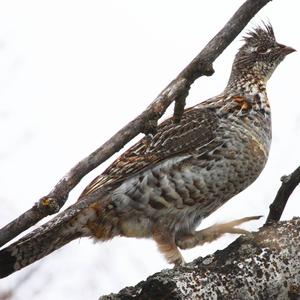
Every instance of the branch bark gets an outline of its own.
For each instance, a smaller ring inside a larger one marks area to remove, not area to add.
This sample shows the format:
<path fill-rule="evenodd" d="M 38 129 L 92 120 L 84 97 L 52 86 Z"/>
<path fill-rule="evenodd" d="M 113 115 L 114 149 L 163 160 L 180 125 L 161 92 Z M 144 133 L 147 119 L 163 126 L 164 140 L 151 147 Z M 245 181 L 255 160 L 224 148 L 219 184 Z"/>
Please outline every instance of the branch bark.
<path fill-rule="evenodd" d="M 239 299 L 247 300 L 262 299 L 272 300 L 300 299 L 300 254 L 299 250 L 300 236 L 300 218 L 294 218 L 293 220 L 275 223 L 269 226 L 262 227 L 259 232 L 240 237 L 225 249 L 203 258 L 199 258 L 184 267 L 164 270 L 149 277 L 146 281 L 142 281 L 134 287 L 127 287 L 118 293 L 100 297 L 99 300 L 160 299 Z"/>
<path fill-rule="evenodd" d="M 199 77 L 204 75 L 208 76 L 212 75 L 214 71 L 212 65 L 215 60 L 234 39 L 241 31 L 258 11 L 267 4 L 270 0 L 247 0 L 236 12 L 233 16 L 220 31 L 192 61 L 158 96 L 145 111 L 119 131 L 100 147 L 73 167 L 55 186 L 49 194 L 43 197 L 30 209 L 0 230 L 0 247 L 45 217 L 59 211 L 66 201 L 70 192 L 79 182 L 85 175 L 98 166 L 118 151 L 139 133 L 150 133 L 155 132 L 157 122 L 171 103 L 175 100 L 174 121 L 179 122 L 185 105 L 185 101 L 192 83 Z"/>

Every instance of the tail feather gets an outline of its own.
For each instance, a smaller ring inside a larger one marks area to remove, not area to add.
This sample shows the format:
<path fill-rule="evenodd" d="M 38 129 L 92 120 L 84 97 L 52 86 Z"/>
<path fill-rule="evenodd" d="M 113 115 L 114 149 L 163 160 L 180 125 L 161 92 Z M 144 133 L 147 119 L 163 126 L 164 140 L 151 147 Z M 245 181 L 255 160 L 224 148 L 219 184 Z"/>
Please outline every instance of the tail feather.
<path fill-rule="evenodd" d="M 39 227 L 19 240 L 0 251 L 0 278 L 5 277 L 18 270 L 23 268 L 56 250 L 75 239 L 92 235 L 91 229 L 88 225 L 91 221 L 95 221 L 96 218 L 101 219 L 100 214 L 101 209 L 101 215 L 105 214 L 106 205 L 109 203 L 109 193 L 108 197 L 104 197 L 104 193 L 102 190 L 101 205 L 97 205 L 97 214 L 93 205 L 95 197 L 88 198 L 84 201 L 80 201 L 71 206 L 48 222 Z M 109 214 L 107 214 L 105 219 L 110 222 Z M 103 235 L 103 230 L 100 230 Z"/>
<path fill-rule="evenodd" d="M 78 226 L 73 226 L 73 217 L 71 213 L 68 217 L 61 215 L 59 215 L 47 223 L 46 223 L 30 233 L 19 240 L 0 251 L 0 278 L 5 277 L 18 270 L 23 268 L 56 250 L 75 239 L 84 236 L 83 232 L 79 230 Z"/>

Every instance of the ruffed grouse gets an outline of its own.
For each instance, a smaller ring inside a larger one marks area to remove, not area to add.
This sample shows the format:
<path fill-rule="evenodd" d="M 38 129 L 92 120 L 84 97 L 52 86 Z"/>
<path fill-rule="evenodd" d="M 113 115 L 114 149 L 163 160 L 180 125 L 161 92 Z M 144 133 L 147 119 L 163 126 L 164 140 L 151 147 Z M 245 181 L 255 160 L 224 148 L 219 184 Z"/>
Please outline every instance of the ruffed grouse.
<path fill-rule="evenodd" d="M 225 90 L 219 95 L 185 110 L 180 123 L 176 125 L 171 118 L 159 124 L 155 136 L 145 136 L 122 155 L 84 190 L 78 201 L 102 190 L 106 190 L 106 194 L 90 205 L 81 205 L 75 204 L 59 214 L 53 219 L 6 248 L 0 251 L 0 277 L 4 277 L 36 261 L 74 239 L 81 237 L 92 237 L 102 241 L 118 236 L 145 238 L 153 238 L 169 263 L 182 264 L 183 260 L 178 248 L 190 248 L 216 238 L 225 232 L 242 233 L 243 231 L 233 226 L 254 218 L 247 218 L 224 224 L 216 225 L 201 231 L 195 231 L 200 222 L 231 198 L 249 186 L 260 174 L 267 160 L 271 141 L 271 116 L 269 103 L 266 92 L 266 83 L 279 63 L 290 53 L 296 50 L 276 42 L 272 26 L 268 24 L 255 29 L 244 38 L 244 44 L 239 50 L 234 61 L 230 78 Z"/>

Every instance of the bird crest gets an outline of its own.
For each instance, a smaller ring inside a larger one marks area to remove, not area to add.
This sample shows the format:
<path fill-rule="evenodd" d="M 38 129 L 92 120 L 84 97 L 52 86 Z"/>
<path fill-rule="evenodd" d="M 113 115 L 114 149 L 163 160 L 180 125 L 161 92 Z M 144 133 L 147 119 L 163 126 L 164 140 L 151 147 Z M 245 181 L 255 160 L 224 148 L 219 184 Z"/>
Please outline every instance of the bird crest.
<path fill-rule="evenodd" d="M 264 44 L 271 45 L 275 43 L 276 41 L 274 31 L 272 25 L 269 23 L 264 23 L 263 21 L 262 26 L 258 26 L 252 30 L 247 32 L 245 36 L 243 38 L 244 43 L 245 41 L 245 45 L 257 46 L 258 45 Z"/>

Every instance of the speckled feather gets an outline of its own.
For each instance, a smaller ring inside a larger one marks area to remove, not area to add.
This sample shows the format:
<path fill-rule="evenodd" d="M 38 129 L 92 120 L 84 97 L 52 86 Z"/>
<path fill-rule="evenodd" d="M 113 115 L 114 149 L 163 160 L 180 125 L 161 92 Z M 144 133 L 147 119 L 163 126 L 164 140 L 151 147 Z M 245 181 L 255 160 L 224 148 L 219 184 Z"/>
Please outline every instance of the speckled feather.
<path fill-rule="evenodd" d="M 205 109 L 200 109 L 188 108 L 183 115 L 180 124 L 175 124 L 171 118 L 166 120 L 158 126 L 156 136 L 146 136 L 129 149 L 114 162 L 99 176 L 88 185 L 80 197 L 79 200 L 108 183 L 119 181 L 141 172 L 150 167 L 152 167 L 165 160 L 192 151 L 196 148 L 200 151 L 206 152 L 215 146 L 213 142 L 216 135 L 215 131 L 218 125 L 218 121 L 217 117 L 211 110 Z"/>
<path fill-rule="evenodd" d="M 293 49 L 277 43 L 271 25 L 265 25 L 249 33 L 244 44 L 236 55 L 228 84 L 224 91 L 219 95 L 185 110 L 180 123 L 176 125 L 171 118 L 160 124 L 154 136 L 145 136 L 122 155 L 84 190 L 77 203 L 25 237 L 0 251 L 0 277 L 4 277 L 59 248 L 73 239 L 86 236 L 102 240 L 107 240 L 117 236 L 153 238 L 156 242 L 159 249 L 170 263 L 180 264 L 184 261 L 177 247 L 186 248 L 193 247 L 210 241 L 226 232 L 243 233 L 232 226 L 241 222 L 226 224 L 200 231 L 195 231 L 198 224 L 205 218 L 231 198 L 249 186 L 260 174 L 267 160 L 271 141 L 271 113 L 266 91 L 266 83 L 277 66 Z M 105 195 L 90 205 L 79 208 L 87 196 L 96 193 L 100 190 L 108 190 Z"/>

